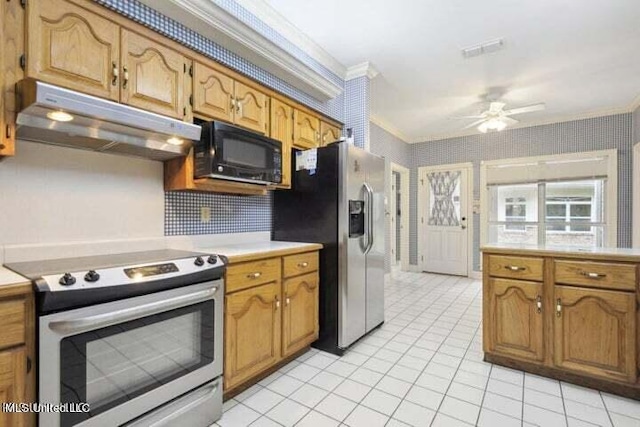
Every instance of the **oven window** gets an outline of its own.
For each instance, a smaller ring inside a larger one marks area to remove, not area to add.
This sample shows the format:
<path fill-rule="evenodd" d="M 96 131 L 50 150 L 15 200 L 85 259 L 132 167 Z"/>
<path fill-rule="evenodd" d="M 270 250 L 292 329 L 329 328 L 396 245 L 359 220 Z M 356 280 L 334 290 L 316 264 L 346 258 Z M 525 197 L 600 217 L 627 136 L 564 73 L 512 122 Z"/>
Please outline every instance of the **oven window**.
<path fill-rule="evenodd" d="M 207 301 L 198 304 L 65 338 L 61 342 L 61 402 L 88 402 L 92 410 L 88 414 L 61 413 L 61 426 L 71 426 L 138 396 L 213 362 L 214 356 L 214 301 Z"/>
<path fill-rule="evenodd" d="M 222 151 L 223 161 L 226 164 L 233 164 L 252 168 L 263 169 L 269 168 L 268 159 L 268 152 L 267 148 L 259 143 L 254 143 L 232 138 L 224 138 L 224 147 Z"/>

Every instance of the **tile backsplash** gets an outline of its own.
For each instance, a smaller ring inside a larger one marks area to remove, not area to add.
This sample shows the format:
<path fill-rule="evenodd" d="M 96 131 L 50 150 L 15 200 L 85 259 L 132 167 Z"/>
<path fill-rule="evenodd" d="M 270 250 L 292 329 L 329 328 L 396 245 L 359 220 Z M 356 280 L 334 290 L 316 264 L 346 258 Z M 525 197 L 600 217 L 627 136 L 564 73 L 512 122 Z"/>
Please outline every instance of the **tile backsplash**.
<path fill-rule="evenodd" d="M 165 235 L 187 235 L 271 231 L 271 192 L 264 196 L 241 196 L 218 194 L 183 192 L 165 192 Z M 210 218 L 206 223 L 201 220 L 202 207 L 210 209 Z"/>

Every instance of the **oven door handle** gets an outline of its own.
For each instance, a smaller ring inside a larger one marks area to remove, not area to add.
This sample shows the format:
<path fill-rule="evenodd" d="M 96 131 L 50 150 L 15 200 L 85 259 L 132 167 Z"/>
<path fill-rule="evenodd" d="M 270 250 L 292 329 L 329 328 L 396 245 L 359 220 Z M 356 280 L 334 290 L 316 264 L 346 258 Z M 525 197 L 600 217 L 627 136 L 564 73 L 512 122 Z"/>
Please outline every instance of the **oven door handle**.
<path fill-rule="evenodd" d="M 208 289 L 159 301 L 119 310 L 107 313 L 90 316 L 50 322 L 47 326 L 54 332 L 65 335 L 71 335 L 102 328 L 159 313 L 168 311 L 208 300 L 218 291 L 218 287 L 213 287 Z"/>

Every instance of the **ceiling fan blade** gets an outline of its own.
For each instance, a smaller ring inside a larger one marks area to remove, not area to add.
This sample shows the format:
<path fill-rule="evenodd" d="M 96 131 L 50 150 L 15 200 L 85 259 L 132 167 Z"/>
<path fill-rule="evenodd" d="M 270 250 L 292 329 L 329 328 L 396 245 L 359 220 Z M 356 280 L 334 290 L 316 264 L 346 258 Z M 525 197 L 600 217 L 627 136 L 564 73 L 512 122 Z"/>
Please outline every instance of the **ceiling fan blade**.
<path fill-rule="evenodd" d="M 486 117 L 485 115 L 472 115 L 470 116 L 457 116 L 449 117 L 449 119 L 457 120 L 458 119 L 482 119 Z"/>
<path fill-rule="evenodd" d="M 508 117 L 504 116 L 500 118 L 507 126 L 511 126 L 515 124 L 519 123 L 519 121 L 515 119 Z"/>
<path fill-rule="evenodd" d="M 463 129 L 468 129 L 476 126 L 486 121 L 484 118 L 479 120 L 478 120 L 464 127 Z"/>
<path fill-rule="evenodd" d="M 540 104 L 536 104 L 523 107 L 506 110 L 503 113 L 506 115 L 512 115 L 532 112 L 544 110 L 547 106 L 543 103 L 538 103 Z"/>
<path fill-rule="evenodd" d="M 506 104 L 502 102 L 492 102 L 490 103 L 489 112 L 493 113 L 497 113 L 501 111 L 503 111 L 502 110 Z"/>

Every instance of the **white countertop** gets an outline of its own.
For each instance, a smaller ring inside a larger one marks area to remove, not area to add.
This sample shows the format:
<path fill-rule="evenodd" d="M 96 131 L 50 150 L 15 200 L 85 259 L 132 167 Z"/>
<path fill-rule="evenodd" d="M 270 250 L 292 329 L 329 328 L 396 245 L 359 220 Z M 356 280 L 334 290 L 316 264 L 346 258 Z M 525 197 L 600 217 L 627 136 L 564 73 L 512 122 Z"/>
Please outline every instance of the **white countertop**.
<path fill-rule="evenodd" d="M 0 265 L 0 286 L 21 283 L 29 282 L 29 280 Z"/>
<path fill-rule="evenodd" d="M 260 241 L 256 242 L 228 245 L 219 245 L 208 247 L 202 247 L 194 248 L 194 250 L 205 252 L 209 252 L 224 255 L 230 258 L 235 257 L 257 255 L 273 253 L 278 252 L 296 250 L 304 251 L 305 249 L 312 250 L 317 249 L 317 244 L 310 243 L 271 241 Z"/>
<path fill-rule="evenodd" d="M 480 248 L 481 251 L 489 251 L 494 250 L 507 251 L 511 250 L 516 251 L 521 251 L 544 252 L 580 254 L 602 256 L 626 257 L 633 258 L 635 257 L 640 258 L 640 248 L 623 248 L 601 247 L 578 247 L 554 245 L 515 244 L 510 242 L 509 244 L 495 244 L 485 245 Z"/>

